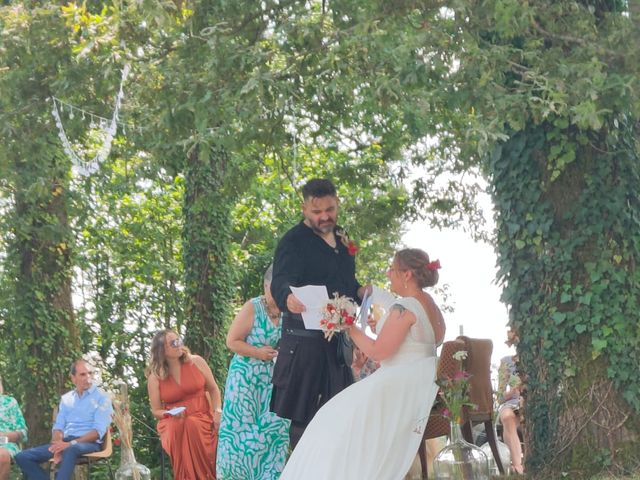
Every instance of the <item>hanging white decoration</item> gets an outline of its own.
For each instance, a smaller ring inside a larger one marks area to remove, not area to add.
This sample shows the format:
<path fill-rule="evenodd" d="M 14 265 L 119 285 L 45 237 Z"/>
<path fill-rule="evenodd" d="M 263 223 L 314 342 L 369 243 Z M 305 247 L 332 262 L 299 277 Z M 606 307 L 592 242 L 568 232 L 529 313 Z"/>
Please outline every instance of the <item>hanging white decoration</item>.
<path fill-rule="evenodd" d="M 53 108 L 52 111 L 58 131 L 58 135 L 61 141 L 64 151 L 71 160 L 79 175 L 86 176 L 93 174 L 98 170 L 99 166 L 108 156 L 111 150 L 113 139 L 117 131 L 119 115 L 122 100 L 124 96 L 123 87 L 131 66 L 127 63 L 123 68 L 119 90 L 116 96 L 113 114 L 111 119 L 104 118 L 74 106 L 61 100 L 56 97 L 52 97 Z M 103 140 L 94 157 L 90 159 L 86 159 L 80 154 L 76 152 L 68 138 L 63 125 L 61 115 L 65 108 L 69 110 L 69 118 L 74 119 L 74 110 L 82 113 L 82 119 L 89 115 L 90 123 L 90 128 L 101 128 Z"/>

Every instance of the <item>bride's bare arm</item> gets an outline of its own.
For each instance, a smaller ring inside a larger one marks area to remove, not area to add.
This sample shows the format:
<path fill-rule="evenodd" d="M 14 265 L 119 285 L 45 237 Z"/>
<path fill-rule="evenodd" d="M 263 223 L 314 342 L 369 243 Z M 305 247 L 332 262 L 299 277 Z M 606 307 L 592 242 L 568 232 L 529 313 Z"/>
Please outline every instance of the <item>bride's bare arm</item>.
<path fill-rule="evenodd" d="M 395 354 L 398 350 L 416 319 L 414 314 L 400 305 L 393 305 L 388 317 L 385 322 L 384 327 L 375 340 L 369 337 L 355 326 L 350 326 L 349 333 L 352 339 L 361 351 L 374 360 L 379 361 L 385 360 Z"/>

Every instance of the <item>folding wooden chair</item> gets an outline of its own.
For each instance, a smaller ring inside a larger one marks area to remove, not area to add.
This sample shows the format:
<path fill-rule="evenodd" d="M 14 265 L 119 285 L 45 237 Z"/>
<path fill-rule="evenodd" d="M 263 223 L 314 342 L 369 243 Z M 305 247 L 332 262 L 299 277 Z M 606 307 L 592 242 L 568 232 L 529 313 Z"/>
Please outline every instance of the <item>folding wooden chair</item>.
<path fill-rule="evenodd" d="M 114 474 L 109 460 L 113 452 L 113 447 L 110 429 L 109 427 L 103 438 L 102 446 L 101 450 L 83 455 L 77 458 L 76 467 L 82 465 L 87 465 L 88 473 L 88 478 L 91 478 L 91 467 L 95 464 L 101 461 L 105 461 L 109 472 L 109 479 L 114 480 Z M 49 472 L 55 472 L 56 467 L 52 459 L 49 462 Z"/>
<path fill-rule="evenodd" d="M 102 448 L 98 451 L 79 456 L 76 462 L 76 467 L 80 465 L 87 465 L 88 473 L 88 477 L 91 478 L 91 468 L 96 462 L 105 461 L 109 472 L 109 479 L 114 480 L 114 476 L 109 459 L 113 452 L 113 446 L 111 434 L 111 427 L 108 427 L 106 432 L 102 440 Z M 49 462 L 49 475 L 50 477 L 52 472 L 55 472 L 56 466 L 51 458 Z M 54 422 L 57 415 L 58 411 L 57 407 L 54 409 L 53 416 Z"/>

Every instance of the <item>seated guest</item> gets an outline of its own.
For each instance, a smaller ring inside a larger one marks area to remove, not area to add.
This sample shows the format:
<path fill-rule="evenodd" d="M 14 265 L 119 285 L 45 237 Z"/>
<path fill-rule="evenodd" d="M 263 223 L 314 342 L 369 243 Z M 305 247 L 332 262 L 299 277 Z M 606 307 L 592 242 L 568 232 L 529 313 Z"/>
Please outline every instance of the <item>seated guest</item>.
<path fill-rule="evenodd" d="M 53 426 L 51 443 L 32 448 L 16 454 L 15 461 L 29 480 L 48 480 L 49 476 L 39 465 L 51 459 L 59 466 L 55 480 L 68 480 L 72 478 L 77 458 L 85 454 L 95 452 L 101 449 L 101 441 L 111 423 L 113 410 L 110 398 L 93 384 L 91 366 L 84 360 L 73 361 L 70 372 L 75 389 L 62 396 L 57 416 Z"/>
<path fill-rule="evenodd" d="M 280 418 L 269 410 L 272 388 L 271 380 L 277 352 L 276 347 L 281 335 L 281 314 L 270 292 L 273 267 L 269 267 L 264 276 L 264 295 L 252 299 L 246 302 L 233 321 L 228 332 L 226 344 L 235 354 L 231 361 L 227 378 L 218 449 L 217 466 L 218 479 L 227 480 L 243 479 L 264 480 L 278 479 L 284 467 L 289 443 L 289 420 Z"/>
<path fill-rule="evenodd" d="M 9 480 L 11 458 L 20 450 L 19 443 L 27 441 L 27 428 L 22 414 L 17 402 L 13 397 L 3 394 L 2 381 L 0 377 L 0 480 Z"/>
<path fill-rule="evenodd" d="M 499 407 L 498 412 L 499 420 L 503 427 L 503 435 L 504 441 L 509 449 L 511 457 L 512 469 L 519 474 L 523 474 L 522 455 L 522 450 L 518 433 L 518 429 L 520 425 L 520 411 L 522 399 L 521 395 L 522 383 L 516 372 L 515 358 L 512 356 L 508 356 L 501 359 L 499 370 L 498 394 L 500 395 L 502 402 Z"/>
<path fill-rule="evenodd" d="M 220 423 L 221 407 L 221 393 L 210 368 L 202 357 L 191 354 L 175 331 L 168 329 L 157 333 L 152 340 L 150 364 L 147 370 L 147 384 L 150 404 L 153 415 L 158 419 L 157 427 L 163 448 L 170 456 L 174 480 L 216 480 L 216 465 L 217 431 Z M 207 392 L 211 400 L 211 404 L 206 396 Z"/>

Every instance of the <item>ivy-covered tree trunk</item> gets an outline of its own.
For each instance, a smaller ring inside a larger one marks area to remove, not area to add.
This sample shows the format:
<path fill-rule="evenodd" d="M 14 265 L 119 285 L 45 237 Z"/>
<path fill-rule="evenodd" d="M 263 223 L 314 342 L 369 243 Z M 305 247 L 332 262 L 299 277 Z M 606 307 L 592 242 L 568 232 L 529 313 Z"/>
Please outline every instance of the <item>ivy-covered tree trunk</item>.
<path fill-rule="evenodd" d="M 497 248 L 501 276 L 505 284 L 503 299 L 510 305 L 511 324 L 521 338 L 518 347 L 520 367 L 526 378 L 525 439 L 528 453 L 527 468 L 546 478 L 559 478 L 563 472 L 571 478 L 588 478 L 606 466 L 618 473 L 628 473 L 639 461 L 637 446 L 640 424 L 637 416 L 640 385 L 635 380 L 640 357 L 638 346 L 638 312 L 640 308 L 640 228 L 640 164 L 634 138 L 636 128 L 621 116 L 605 134 L 588 136 L 570 127 L 562 128 L 549 124 L 526 129 L 495 150 L 489 163 L 497 217 Z M 547 158 L 560 137 L 568 140 L 564 145 L 577 145 L 575 157 L 555 179 Z"/>
<path fill-rule="evenodd" d="M 190 152 L 186 166 L 185 181 L 183 248 L 186 296 L 185 324 L 186 328 L 186 343 L 194 352 L 203 356 L 213 367 L 215 377 L 219 383 L 226 377 L 228 355 L 224 340 L 224 327 L 229 318 L 234 289 L 234 276 L 232 270 L 230 250 L 232 240 L 230 219 L 234 198 L 225 190 L 225 180 L 228 173 L 229 161 L 227 154 L 221 149 L 205 151 L 196 148 Z"/>
<path fill-rule="evenodd" d="M 29 443 L 34 444 L 49 440 L 53 406 L 57 403 L 62 392 L 67 389 L 68 373 L 70 361 L 80 353 L 80 339 L 72 305 L 72 259 L 73 234 L 69 219 L 69 177 L 70 163 L 61 150 L 47 100 L 51 93 L 52 78 L 60 78 L 59 70 L 67 61 L 65 45 L 66 32 L 60 17 L 45 9 L 29 9 L 17 4 L 1 10 L 2 34 L 2 60 L 0 80 L 0 160 L 3 180 L 11 193 L 9 207 L 3 220 L 3 234 L 8 254 L 3 260 L 9 282 L 6 315 L 1 332 L 8 359 L 5 374 L 11 393 L 20 399 L 29 429 Z M 51 41 L 52 37 L 59 39 L 55 46 Z"/>
<path fill-rule="evenodd" d="M 72 302 L 70 247 L 72 236 L 68 221 L 65 168 L 54 160 L 51 166 L 47 165 L 47 156 L 52 157 L 52 149 L 30 150 L 28 165 L 24 165 L 22 157 L 16 160 L 21 163 L 22 175 L 16 178 L 15 206 L 11 223 L 13 227 L 9 250 L 12 254 L 7 260 L 13 273 L 13 315 L 5 327 L 9 341 L 8 348 L 11 352 L 12 361 L 7 363 L 11 378 L 19 380 L 17 386 L 23 394 L 25 419 L 29 427 L 29 435 L 31 443 L 39 443 L 50 438 L 49 426 L 52 418 L 52 405 L 56 404 L 68 380 L 68 366 L 80 350 L 80 339 L 75 320 Z"/>

